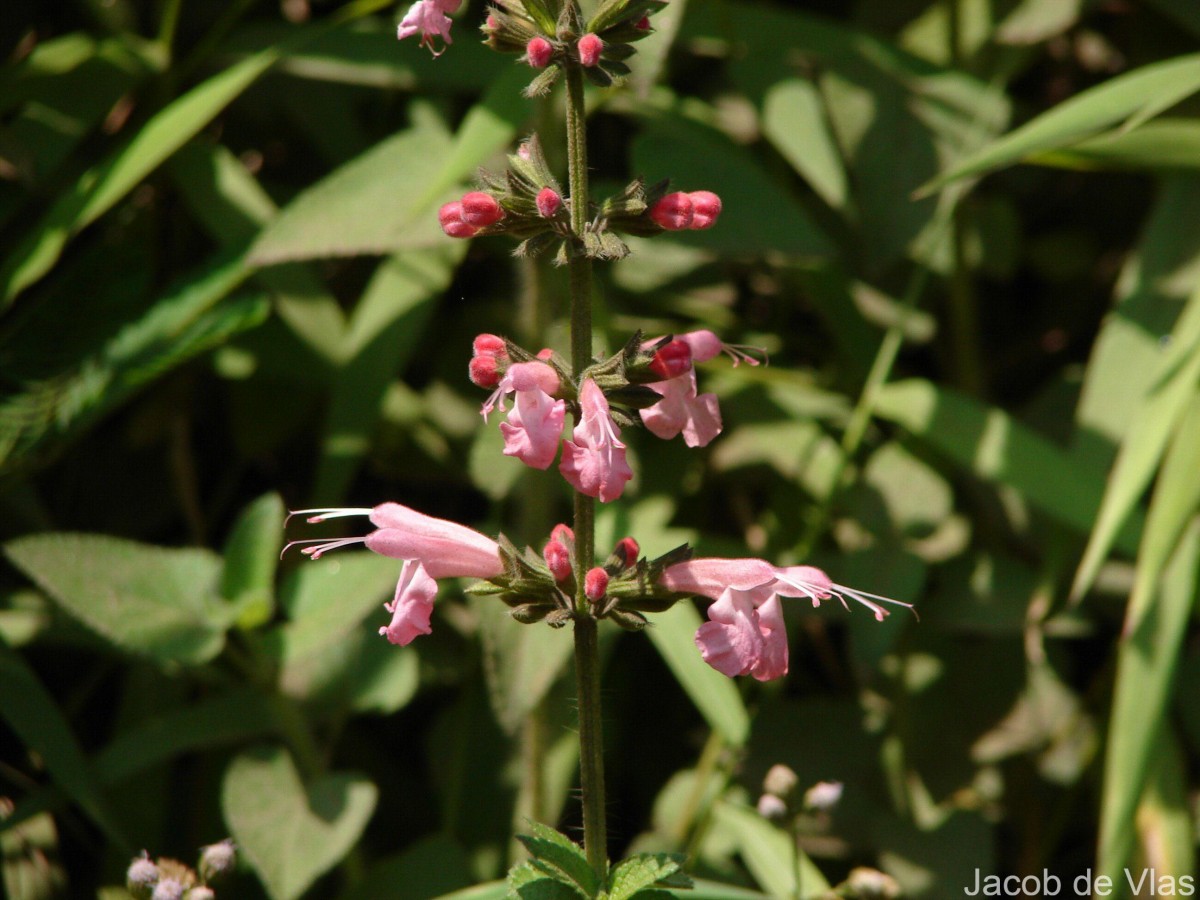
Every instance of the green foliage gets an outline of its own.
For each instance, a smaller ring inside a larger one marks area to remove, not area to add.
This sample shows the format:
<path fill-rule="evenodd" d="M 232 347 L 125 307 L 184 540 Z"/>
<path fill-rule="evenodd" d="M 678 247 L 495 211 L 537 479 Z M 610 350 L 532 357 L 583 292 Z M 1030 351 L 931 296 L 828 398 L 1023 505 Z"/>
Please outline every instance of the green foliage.
<path fill-rule="evenodd" d="M 111 3 L 19 11 L 4 25 L 0 94 L 0 712 L 0 882 L 7 897 L 126 896 L 117 885 L 134 851 L 176 853 L 232 835 L 243 870 L 218 896 L 422 900 L 828 897 L 858 864 L 884 869 L 913 898 L 959 897 L 974 875 L 1019 871 L 1193 874 L 1197 841 L 1200 512 L 1200 106 L 1195 3 L 673 1 L 594 0 L 570 28 L 612 29 L 623 86 L 588 88 L 595 215 L 638 219 L 657 182 L 720 194 L 725 208 L 715 229 L 628 238 L 629 258 L 597 264 L 595 350 L 708 327 L 728 342 L 765 348 L 770 365 L 699 364 L 698 391 L 718 395 L 725 430 L 703 450 L 623 425 L 635 475 L 625 502 L 598 510 L 597 557 L 631 534 L 651 561 L 687 543 L 697 554 L 821 565 L 837 583 L 914 603 L 921 620 L 786 601 L 791 673 L 780 683 L 730 680 L 702 662 L 694 642 L 704 603 L 648 610 L 640 633 L 601 629 L 612 852 L 608 871 L 594 872 L 576 843 L 578 760 L 569 628 L 517 625 L 504 602 L 442 578 L 430 635 L 399 649 L 378 638 L 401 564 L 359 548 L 308 561 L 283 540 L 361 535 L 344 519 L 306 527 L 285 509 L 396 500 L 537 550 L 571 506 L 559 479 L 508 460 L 465 372 L 471 339 L 481 331 L 564 352 L 564 283 L 495 236 L 452 242 L 437 229 L 436 212 L 537 130 L 546 159 L 537 181 L 565 185 L 560 84 L 547 69 L 544 98 L 523 99 L 530 67 L 480 46 L 485 3 L 463 3 L 444 56 L 395 40 L 395 10 L 382 4 Z M 753 811 L 765 772 L 786 763 L 804 789 L 822 779 L 845 783 L 841 804 L 776 825 Z M 561 2 L 507 0 L 505 7 L 555 35 Z M 622 255 L 593 234 L 592 254 Z"/>

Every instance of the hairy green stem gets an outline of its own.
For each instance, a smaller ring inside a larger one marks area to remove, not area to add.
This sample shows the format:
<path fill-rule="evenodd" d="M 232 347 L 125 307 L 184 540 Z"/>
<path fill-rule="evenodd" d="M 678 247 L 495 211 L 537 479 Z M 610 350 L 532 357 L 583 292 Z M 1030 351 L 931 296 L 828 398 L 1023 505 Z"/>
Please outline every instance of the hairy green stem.
<path fill-rule="evenodd" d="M 574 644 L 579 715 L 580 771 L 585 850 L 590 866 L 601 875 L 607 870 L 607 844 L 600 691 L 600 664 L 598 646 L 598 623 L 592 614 L 584 591 L 585 577 L 594 560 L 594 499 L 577 492 L 574 498 L 575 559 L 577 590 L 575 601 Z M 591 260 L 582 253 L 582 237 L 588 225 L 589 201 L 584 93 L 582 75 L 577 65 L 566 65 L 566 124 L 572 232 L 575 240 L 569 260 L 570 321 L 572 367 L 576 378 L 592 361 L 592 281 Z"/>

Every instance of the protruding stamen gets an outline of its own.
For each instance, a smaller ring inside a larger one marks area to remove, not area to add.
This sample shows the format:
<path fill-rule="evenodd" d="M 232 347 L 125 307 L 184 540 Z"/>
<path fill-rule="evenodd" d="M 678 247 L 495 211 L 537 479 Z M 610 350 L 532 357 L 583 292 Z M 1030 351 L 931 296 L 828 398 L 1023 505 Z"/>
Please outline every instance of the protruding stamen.
<path fill-rule="evenodd" d="M 285 520 L 285 526 L 293 516 L 300 515 L 315 514 L 308 517 L 306 521 L 310 523 L 317 523 L 336 518 L 360 515 L 369 515 L 374 511 L 369 508 L 311 508 L 313 509 L 290 510 Z"/>

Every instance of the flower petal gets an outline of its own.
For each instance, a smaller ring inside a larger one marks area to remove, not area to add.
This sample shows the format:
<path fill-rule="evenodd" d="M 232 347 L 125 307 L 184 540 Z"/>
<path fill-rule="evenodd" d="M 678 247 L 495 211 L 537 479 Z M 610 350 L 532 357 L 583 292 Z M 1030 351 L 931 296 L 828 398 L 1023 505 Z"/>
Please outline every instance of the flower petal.
<path fill-rule="evenodd" d="M 420 635 L 431 633 L 430 619 L 438 584 L 426 571 L 420 562 L 406 561 L 402 568 L 393 600 L 384 606 L 392 615 L 391 623 L 379 631 L 392 643 L 403 647 Z"/>

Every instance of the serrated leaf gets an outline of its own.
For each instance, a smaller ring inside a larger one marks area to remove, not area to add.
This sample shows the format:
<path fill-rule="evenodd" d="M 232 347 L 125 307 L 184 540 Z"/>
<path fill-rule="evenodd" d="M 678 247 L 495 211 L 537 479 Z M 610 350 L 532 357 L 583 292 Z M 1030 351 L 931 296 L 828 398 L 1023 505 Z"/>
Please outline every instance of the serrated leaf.
<path fill-rule="evenodd" d="M 530 828 L 533 833 L 529 835 L 517 835 L 518 840 L 523 844 L 536 865 L 543 864 L 576 885 L 585 897 L 594 897 L 599 886 L 599 879 L 591 867 L 582 848 L 553 828 L 537 822 L 530 822 Z"/>
<path fill-rule="evenodd" d="M 252 502 L 243 510 L 226 541 L 220 594 L 235 607 L 239 627 L 245 629 L 261 625 L 269 619 L 273 610 L 273 583 L 282 544 L 285 509 L 279 494 L 269 493 Z"/>
<path fill-rule="evenodd" d="M 29 536 L 10 541 L 4 548 L 9 559 L 69 613 L 122 651 L 150 656 L 159 662 L 197 665 L 212 659 L 222 648 L 229 611 L 215 598 L 220 575 L 220 559 L 209 551 L 197 549 L 168 549 L 101 535 L 56 533 Z"/>
<path fill-rule="evenodd" d="M 628 858 L 620 862 L 609 875 L 607 889 L 610 900 L 627 900 L 635 896 L 643 897 L 652 892 L 638 893 L 657 884 L 675 887 L 688 887 L 691 883 L 682 869 L 683 857 L 677 854 L 659 853 L 643 853 Z"/>
<path fill-rule="evenodd" d="M 341 860 L 357 843 L 376 805 L 377 789 L 367 779 L 342 772 L 326 776 L 305 787 L 288 754 L 280 748 L 266 748 L 235 757 L 224 776 L 221 799 L 223 814 L 240 851 L 256 871 L 273 900 L 294 900 L 302 895 L 315 880 Z"/>

